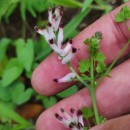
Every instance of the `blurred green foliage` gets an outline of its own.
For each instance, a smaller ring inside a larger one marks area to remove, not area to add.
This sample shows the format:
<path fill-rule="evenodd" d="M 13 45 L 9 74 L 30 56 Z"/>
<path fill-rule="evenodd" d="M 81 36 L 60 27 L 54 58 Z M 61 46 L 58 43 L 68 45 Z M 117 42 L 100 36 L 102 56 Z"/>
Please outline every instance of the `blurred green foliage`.
<path fill-rule="evenodd" d="M 16 108 L 29 102 L 30 101 L 39 102 L 39 100 L 45 109 L 50 107 L 56 103 L 60 100 L 69 96 L 70 96 L 78 91 L 78 87 L 74 86 L 60 93 L 55 96 L 48 97 L 37 94 L 32 88 L 30 81 L 32 73 L 39 63 L 45 59 L 52 51 L 48 44 L 47 45 L 43 37 L 38 37 L 38 40 L 34 40 L 34 36 L 36 39 L 36 34 L 33 32 L 33 36 L 25 39 L 23 36 L 19 37 L 16 39 L 8 38 L 5 36 L 0 39 L 0 123 L 0 130 L 35 130 L 33 122 L 25 119 L 16 113 Z M 13 16 L 14 12 L 18 11 L 21 18 L 23 23 L 29 22 L 28 21 L 27 15 L 31 15 L 32 17 L 37 18 L 41 14 L 47 13 L 48 8 L 52 7 L 59 5 L 69 8 L 76 8 L 80 11 L 72 17 L 74 18 L 69 21 L 65 27 L 64 32 L 64 39 L 65 41 L 70 38 L 74 37 L 79 32 L 78 28 L 83 19 L 88 16 L 91 11 L 96 10 L 102 11 L 102 15 L 108 12 L 113 8 L 109 3 L 110 0 L 85 0 L 81 2 L 77 0 L 0 0 L 0 24 L 4 22 L 8 24 L 8 27 L 10 22 L 11 16 Z M 38 19 L 37 23 L 41 25 L 47 21 L 42 21 L 42 22 Z M 25 27 L 22 27 L 23 31 Z M 17 27 L 16 30 L 20 30 Z M 13 123 L 15 120 L 16 124 Z M 24 33 L 26 36 L 25 32 Z"/>

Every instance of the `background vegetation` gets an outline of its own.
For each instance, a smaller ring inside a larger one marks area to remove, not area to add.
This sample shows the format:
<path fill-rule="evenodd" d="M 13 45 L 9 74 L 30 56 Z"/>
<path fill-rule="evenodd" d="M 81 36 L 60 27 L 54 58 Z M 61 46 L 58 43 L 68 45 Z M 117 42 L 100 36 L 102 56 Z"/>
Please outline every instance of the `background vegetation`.
<path fill-rule="evenodd" d="M 127 0 L 118 0 L 116 3 L 116 0 L 69 0 L 0 0 L 0 130 L 34 130 L 35 121 L 40 113 L 62 99 L 69 96 L 78 91 L 81 87 L 74 86 L 65 91 L 58 94 L 50 97 L 42 96 L 36 93 L 32 88 L 30 81 L 32 73 L 39 63 L 45 59 L 52 51 L 46 43 L 43 37 L 36 34 L 34 30 L 34 25 L 42 26 L 43 24 L 47 24 L 47 11 L 49 7 L 54 7 L 58 5 L 63 6 L 64 15 L 63 20 L 65 27 L 64 35 L 66 40 L 73 37 L 77 34 L 84 28 L 106 13 L 110 11 L 118 6 L 124 2 L 127 2 Z"/>

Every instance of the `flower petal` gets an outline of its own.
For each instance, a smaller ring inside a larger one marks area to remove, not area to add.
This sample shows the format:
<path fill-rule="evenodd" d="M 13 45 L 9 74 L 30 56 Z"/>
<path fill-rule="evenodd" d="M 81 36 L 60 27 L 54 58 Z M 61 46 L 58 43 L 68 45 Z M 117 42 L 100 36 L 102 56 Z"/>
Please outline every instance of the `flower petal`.
<path fill-rule="evenodd" d="M 63 40 L 63 26 L 60 26 L 59 29 L 57 42 L 58 47 L 61 48 Z"/>
<path fill-rule="evenodd" d="M 67 43 L 67 44 L 63 50 L 64 50 L 65 54 L 69 53 L 70 50 L 72 46 L 72 40 L 69 40 Z"/>
<path fill-rule="evenodd" d="M 57 79 L 58 84 L 59 83 L 68 82 L 72 81 L 73 78 L 75 78 L 75 74 L 71 72 L 72 73 L 70 73 L 59 79 Z"/>

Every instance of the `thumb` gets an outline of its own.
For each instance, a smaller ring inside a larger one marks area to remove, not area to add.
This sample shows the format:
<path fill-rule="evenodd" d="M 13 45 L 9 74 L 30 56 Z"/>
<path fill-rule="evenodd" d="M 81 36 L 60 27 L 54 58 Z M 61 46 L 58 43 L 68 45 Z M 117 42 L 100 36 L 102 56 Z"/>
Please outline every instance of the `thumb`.
<path fill-rule="evenodd" d="M 110 120 L 105 122 L 106 123 L 101 124 L 90 129 L 88 130 L 130 130 L 130 115 L 125 115 L 127 116 L 124 116 L 113 119 Z"/>

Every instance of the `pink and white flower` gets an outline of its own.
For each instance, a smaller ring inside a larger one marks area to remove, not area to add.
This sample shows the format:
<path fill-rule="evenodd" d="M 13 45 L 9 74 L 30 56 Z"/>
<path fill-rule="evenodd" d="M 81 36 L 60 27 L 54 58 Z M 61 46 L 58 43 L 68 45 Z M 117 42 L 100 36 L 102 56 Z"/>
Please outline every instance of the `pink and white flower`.
<path fill-rule="evenodd" d="M 77 49 L 72 46 L 73 41 L 71 40 L 68 41 L 65 47 L 62 46 L 63 42 L 64 35 L 63 34 L 63 27 L 61 23 L 62 14 L 61 9 L 61 8 L 59 5 L 55 10 L 53 14 L 52 9 L 49 9 L 48 12 L 48 16 L 49 14 L 48 18 L 49 22 L 48 23 L 48 27 L 46 28 L 45 26 L 40 29 L 36 26 L 33 28 L 37 31 L 36 32 L 44 36 L 45 38 L 45 39 L 50 46 L 54 51 L 55 52 L 58 54 L 58 58 L 62 61 L 62 64 L 66 64 L 66 63 L 70 62 L 70 61 L 72 58 L 74 54 L 75 52 L 76 54 Z"/>
<path fill-rule="evenodd" d="M 63 124 L 64 124 L 65 127 L 70 128 L 73 130 L 83 130 L 84 129 L 84 125 L 82 113 L 80 110 L 76 111 L 75 109 L 71 108 L 70 110 L 70 114 L 68 114 L 65 110 L 61 108 L 61 112 L 63 113 L 63 117 L 58 114 L 59 113 L 55 113 L 55 117 Z"/>
<path fill-rule="evenodd" d="M 72 81 L 75 77 L 75 74 L 71 72 L 72 73 L 69 73 L 63 77 L 58 79 L 54 79 L 55 82 L 59 83 L 68 82 Z"/>

